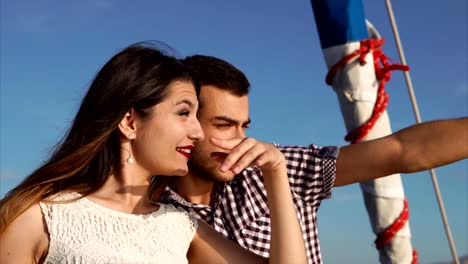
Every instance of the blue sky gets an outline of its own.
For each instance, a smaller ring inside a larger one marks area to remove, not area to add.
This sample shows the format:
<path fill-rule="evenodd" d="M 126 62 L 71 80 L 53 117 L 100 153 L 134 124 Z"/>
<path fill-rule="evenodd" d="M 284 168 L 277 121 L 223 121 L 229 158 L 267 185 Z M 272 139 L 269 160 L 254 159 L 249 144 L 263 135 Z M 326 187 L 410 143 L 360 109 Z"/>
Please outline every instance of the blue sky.
<path fill-rule="evenodd" d="M 326 70 L 309 1 L 261 0 L 216 1 L 198 0 L 145 1 L 101 0 L 66 1 L 49 1 L 1 0 L 0 63 L 0 197 L 4 194 L 47 158 L 50 150 L 66 130 L 88 85 L 99 68 L 117 51 L 132 43 L 145 40 L 161 40 L 175 48 L 181 57 L 197 53 L 212 55 L 226 59 L 244 71 L 251 81 L 252 89 L 250 98 L 252 124 L 249 135 L 263 140 L 286 144 L 344 145 L 345 129 L 335 94 L 324 82 Z M 468 112 L 467 57 L 467 0 L 435 1 L 414 0 L 410 1 L 394 1 L 393 5 L 423 120 L 466 116 Z M 322 252 L 325 263 L 377 263 L 377 253 L 373 246 L 374 239 L 363 203 L 359 185 L 335 188 L 333 198 L 323 203 L 318 215 Z M 425 172 L 402 176 L 410 206 L 410 221 L 414 245 L 419 251 L 421 263 L 428 263 L 451 258 L 429 174 Z M 468 254 L 468 162 L 465 160 L 436 170 L 459 255 Z M 396 72 L 387 87 L 390 98 L 388 110 L 394 131 L 415 123 L 402 73 Z M 398 57 L 383 1 L 363 0 L 367 17 L 387 40 L 383 51 L 397 63 Z"/>

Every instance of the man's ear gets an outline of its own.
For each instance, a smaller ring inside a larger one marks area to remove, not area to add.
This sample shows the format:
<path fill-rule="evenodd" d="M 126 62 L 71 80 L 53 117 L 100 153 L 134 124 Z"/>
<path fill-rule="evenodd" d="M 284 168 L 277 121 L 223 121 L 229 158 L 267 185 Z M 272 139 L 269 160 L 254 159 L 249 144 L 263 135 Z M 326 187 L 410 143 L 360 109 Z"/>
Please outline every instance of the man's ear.
<path fill-rule="evenodd" d="M 136 134 L 136 120 L 137 118 L 135 110 L 132 107 L 125 115 L 119 124 L 118 127 L 120 131 L 124 137 L 131 140 L 135 138 Z"/>

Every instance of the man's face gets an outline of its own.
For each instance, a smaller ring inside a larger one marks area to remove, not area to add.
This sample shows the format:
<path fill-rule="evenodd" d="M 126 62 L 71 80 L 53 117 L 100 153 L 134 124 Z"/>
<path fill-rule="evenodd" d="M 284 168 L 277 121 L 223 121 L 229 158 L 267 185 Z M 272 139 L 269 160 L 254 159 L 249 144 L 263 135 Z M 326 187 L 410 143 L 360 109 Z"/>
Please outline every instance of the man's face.
<path fill-rule="evenodd" d="M 211 155 L 216 152 L 225 152 L 227 151 L 214 146 L 209 142 L 209 138 L 229 139 L 243 137 L 250 122 L 248 99 L 247 95 L 241 97 L 234 95 L 227 91 L 216 88 L 215 86 L 208 85 L 201 87 L 201 91 L 199 97 L 200 107 L 197 114 L 200 123 L 205 135 L 204 140 L 197 142 L 194 149 L 191 154 L 191 158 L 189 162 L 189 170 L 191 175 L 213 181 L 222 182 L 231 181 L 235 176 L 233 172 L 229 171 L 223 173 L 219 169 L 220 163 L 214 160 Z"/>

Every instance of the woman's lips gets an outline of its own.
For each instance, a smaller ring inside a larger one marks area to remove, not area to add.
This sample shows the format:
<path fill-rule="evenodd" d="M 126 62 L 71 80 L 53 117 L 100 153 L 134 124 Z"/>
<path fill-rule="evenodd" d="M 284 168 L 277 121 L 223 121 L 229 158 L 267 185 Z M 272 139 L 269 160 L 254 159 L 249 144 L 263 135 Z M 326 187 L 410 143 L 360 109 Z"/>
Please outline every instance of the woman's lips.
<path fill-rule="evenodd" d="M 176 150 L 178 152 L 184 156 L 188 159 L 190 159 L 191 155 L 191 152 L 194 147 L 193 145 L 188 145 L 190 146 L 177 147 Z"/>

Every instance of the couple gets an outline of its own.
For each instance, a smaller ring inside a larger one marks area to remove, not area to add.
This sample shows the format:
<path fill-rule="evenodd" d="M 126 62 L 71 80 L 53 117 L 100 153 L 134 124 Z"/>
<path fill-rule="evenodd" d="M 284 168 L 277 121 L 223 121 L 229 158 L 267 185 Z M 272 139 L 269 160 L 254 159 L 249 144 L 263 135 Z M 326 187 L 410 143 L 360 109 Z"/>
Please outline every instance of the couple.
<path fill-rule="evenodd" d="M 50 159 L 8 194 L 0 203 L 0 263 L 182 263 L 190 262 L 223 263 L 256 263 L 267 262 L 280 263 L 321 263 L 316 226 L 316 211 L 322 199 L 329 197 L 332 187 L 363 181 L 399 172 L 415 172 L 467 158 L 466 141 L 467 118 L 432 122 L 411 127 L 385 138 L 340 148 L 330 147 L 281 147 L 244 137 L 249 123 L 248 98 L 249 84 L 244 75 L 230 64 L 212 57 L 192 56 L 182 62 L 154 48 L 139 44 L 127 48 L 113 57 L 99 72 L 86 94 L 69 132 Z M 370 156 L 374 162 L 369 165 Z"/>

